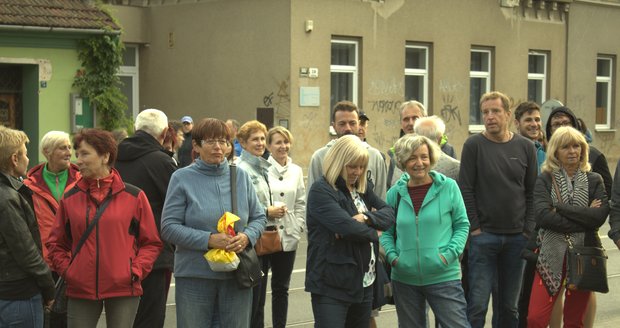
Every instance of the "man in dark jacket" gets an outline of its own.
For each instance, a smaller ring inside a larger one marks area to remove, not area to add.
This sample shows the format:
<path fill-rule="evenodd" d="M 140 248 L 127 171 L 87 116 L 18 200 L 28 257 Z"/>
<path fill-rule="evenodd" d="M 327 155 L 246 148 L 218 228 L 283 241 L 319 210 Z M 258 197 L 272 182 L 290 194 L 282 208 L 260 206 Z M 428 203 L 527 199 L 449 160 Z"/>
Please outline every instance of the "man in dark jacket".
<path fill-rule="evenodd" d="M 24 132 L 11 129 L 0 125 L 0 196 L 0 254 L 0 327 L 43 327 L 43 304 L 50 306 L 53 301 L 54 293 L 54 283 L 50 269 L 42 258 L 41 243 L 38 225 L 31 206 L 31 197 L 32 193 L 22 182 L 21 177 L 26 176 L 28 161 L 26 146 L 28 138 Z"/>
<path fill-rule="evenodd" d="M 136 117 L 135 126 L 136 133 L 119 144 L 117 161 L 115 167 L 119 172 L 123 180 L 142 189 L 145 193 L 151 206 L 158 229 L 161 233 L 161 216 L 168 186 L 171 175 L 176 169 L 175 162 L 162 146 L 168 127 L 168 120 L 164 113 L 156 109 L 148 109 L 143 111 Z M 164 242 L 164 248 L 155 263 L 152 271 L 142 283 L 144 293 L 141 299 L 134 323 L 134 327 L 163 327 L 165 318 L 167 293 L 169 288 L 171 271 L 173 267 L 173 248 L 171 244 Z"/>
<path fill-rule="evenodd" d="M 561 126 L 570 126 L 579 130 L 577 118 L 573 112 L 567 107 L 559 107 L 552 110 L 547 121 L 546 128 L 546 132 L 547 140 L 550 140 L 554 131 Z M 592 171 L 601 175 L 603 179 L 608 198 L 611 194 L 612 184 L 612 179 L 608 164 L 605 155 L 593 146 L 589 144 L 589 162 L 591 165 Z"/>
<path fill-rule="evenodd" d="M 189 165 L 193 162 L 192 159 L 192 143 L 191 132 L 193 128 L 193 119 L 189 116 L 184 116 L 181 120 L 183 125 L 182 129 L 184 134 L 184 140 L 178 150 L 179 167 L 184 167 Z"/>

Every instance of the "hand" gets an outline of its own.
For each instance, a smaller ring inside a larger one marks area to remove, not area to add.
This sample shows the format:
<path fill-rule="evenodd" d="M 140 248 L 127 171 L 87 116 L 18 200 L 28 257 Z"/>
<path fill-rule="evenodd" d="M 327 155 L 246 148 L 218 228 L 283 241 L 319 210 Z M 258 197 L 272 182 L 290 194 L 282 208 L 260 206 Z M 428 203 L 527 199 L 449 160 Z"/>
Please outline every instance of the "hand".
<path fill-rule="evenodd" d="M 445 257 L 441 254 L 439 254 L 440 258 L 445 265 L 448 265 L 448 263 Z"/>
<path fill-rule="evenodd" d="M 212 233 L 210 236 L 208 243 L 208 247 L 211 249 L 226 249 L 229 244 L 229 242 L 231 238 L 228 234 L 224 233 Z"/>
<path fill-rule="evenodd" d="M 238 235 L 229 239 L 229 243 L 226 247 L 227 252 L 228 251 L 232 251 L 236 253 L 240 253 L 241 252 L 246 248 L 249 243 L 249 239 L 247 235 L 243 233 L 239 233 Z"/>
<path fill-rule="evenodd" d="M 394 267 L 396 266 L 398 262 L 398 258 L 396 258 L 391 262 L 391 266 Z"/>
<path fill-rule="evenodd" d="M 268 215 L 270 219 L 278 219 L 284 217 L 284 216 L 286 213 L 287 209 L 285 205 L 283 206 L 278 206 L 280 207 L 272 206 L 268 206 L 267 211 L 268 211 Z"/>
<path fill-rule="evenodd" d="M 54 299 L 51 299 L 44 303 L 44 309 L 49 311 L 53 305 L 54 303 Z"/>
<path fill-rule="evenodd" d="M 601 205 L 602 204 L 600 199 L 594 199 L 590 205 L 590 208 L 599 208 Z"/>
<path fill-rule="evenodd" d="M 353 219 L 361 223 L 365 223 L 365 215 L 360 213 L 361 214 L 357 214 L 351 218 L 353 218 Z"/>
<path fill-rule="evenodd" d="M 469 234 L 472 236 L 476 236 L 481 234 L 482 232 L 480 228 L 474 230 Z"/>

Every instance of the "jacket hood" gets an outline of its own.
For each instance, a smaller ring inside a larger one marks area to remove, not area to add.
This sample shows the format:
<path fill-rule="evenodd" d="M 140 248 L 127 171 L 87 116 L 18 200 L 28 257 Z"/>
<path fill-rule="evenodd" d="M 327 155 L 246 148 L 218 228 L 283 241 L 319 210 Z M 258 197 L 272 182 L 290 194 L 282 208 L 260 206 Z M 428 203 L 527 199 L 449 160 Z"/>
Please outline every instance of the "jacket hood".
<path fill-rule="evenodd" d="M 562 113 L 566 115 L 570 118 L 572 127 L 577 128 L 577 119 L 574 113 L 568 107 L 562 106 L 564 107 L 558 107 L 553 109 L 550 114 L 548 120 L 547 118 L 546 131 L 546 138 L 548 141 L 551 137 L 551 118 L 557 114 Z"/>
<path fill-rule="evenodd" d="M 27 178 L 24 182 L 31 188 L 40 188 L 45 190 L 49 190 L 43 177 L 43 169 L 47 163 L 46 162 L 38 165 L 30 169 L 27 174 Z M 67 183 L 66 185 L 69 186 L 76 181 L 79 177 L 79 169 L 77 165 L 70 163 L 68 174 Z"/>
<path fill-rule="evenodd" d="M 134 135 L 123 140 L 118 147 L 118 156 L 117 161 L 133 161 L 149 153 L 157 151 L 164 151 L 164 149 L 154 137 L 144 131 L 138 130 Z"/>

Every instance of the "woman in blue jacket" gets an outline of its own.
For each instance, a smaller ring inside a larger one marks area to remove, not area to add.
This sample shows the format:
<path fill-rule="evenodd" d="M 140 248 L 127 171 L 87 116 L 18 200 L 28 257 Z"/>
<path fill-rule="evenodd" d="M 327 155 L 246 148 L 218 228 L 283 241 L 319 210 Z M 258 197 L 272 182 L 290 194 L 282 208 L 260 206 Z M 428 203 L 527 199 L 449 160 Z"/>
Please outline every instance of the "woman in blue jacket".
<path fill-rule="evenodd" d="M 315 323 L 315 327 L 368 327 L 373 299 L 373 285 L 377 279 L 378 239 L 377 230 L 387 230 L 394 222 L 393 209 L 375 195 L 367 184 L 366 176 L 368 161 L 368 151 L 359 138 L 349 134 L 338 139 L 326 154 L 323 164 L 323 177 L 315 182 L 310 188 L 307 205 L 308 247 L 307 256 L 305 290 L 310 292 Z"/>
<path fill-rule="evenodd" d="M 402 327 L 426 327 L 425 302 L 429 304 L 442 327 L 469 327 L 466 314 L 466 303 L 461 283 L 461 273 L 459 257 L 463 251 L 469 231 L 469 223 L 461 194 L 456 182 L 440 173 L 431 170 L 438 161 L 441 151 L 436 143 L 423 136 L 406 135 L 397 141 L 395 147 L 396 165 L 405 172 L 397 183 L 387 192 L 387 202 L 396 209 L 396 222 L 393 227 L 383 233 L 381 237 L 381 245 L 385 248 L 387 261 L 392 265 L 391 274 L 395 304 L 399 322 Z"/>

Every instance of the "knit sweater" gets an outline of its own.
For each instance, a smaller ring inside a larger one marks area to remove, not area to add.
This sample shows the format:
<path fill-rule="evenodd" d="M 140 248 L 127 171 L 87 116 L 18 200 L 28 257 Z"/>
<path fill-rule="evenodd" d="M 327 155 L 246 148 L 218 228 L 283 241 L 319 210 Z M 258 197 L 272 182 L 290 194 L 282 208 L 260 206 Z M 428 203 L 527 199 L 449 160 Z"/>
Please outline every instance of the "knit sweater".
<path fill-rule="evenodd" d="M 226 211 L 231 212 L 231 196 L 230 173 L 229 165 L 227 159 L 219 164 L 207 164 L 198 157 L 194 164 L 175 171 L 171 178 L 167 192 L 162 217 L 162 238 L 176 245 L 174 270 L 176 277 L 184 277 L 218 279 L 233 279 L 233 272 L 213 272 L 202 255 L 209 249 L 208 242 L 212 233 L 217 233 L 217 222 Z M 237 197 L 238 205 L 237 214 L 241 220 L 235 223 L 235 231 L 244 233 L 248 236 L 251 246 L 255 243 L 264 229 L 266 219 L 264 208 L 259 202 L 249 176 L 245 171 L 237 168 Z"/>

